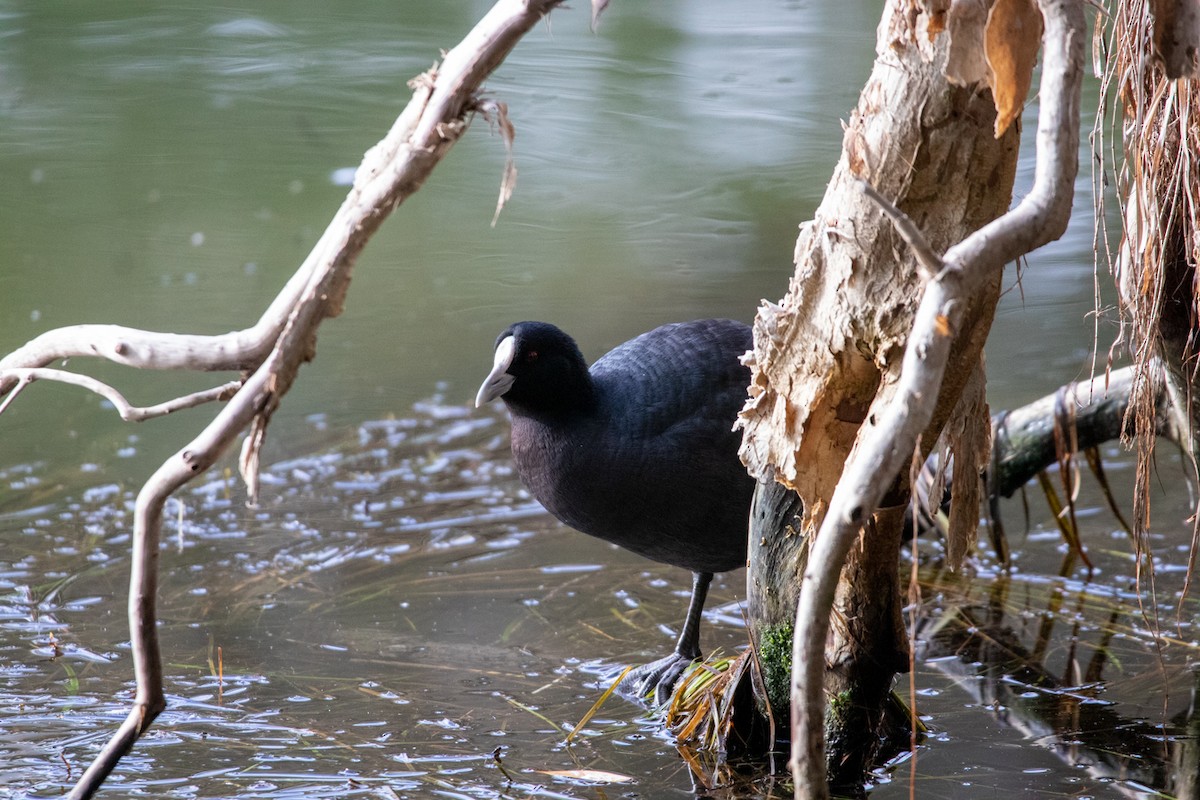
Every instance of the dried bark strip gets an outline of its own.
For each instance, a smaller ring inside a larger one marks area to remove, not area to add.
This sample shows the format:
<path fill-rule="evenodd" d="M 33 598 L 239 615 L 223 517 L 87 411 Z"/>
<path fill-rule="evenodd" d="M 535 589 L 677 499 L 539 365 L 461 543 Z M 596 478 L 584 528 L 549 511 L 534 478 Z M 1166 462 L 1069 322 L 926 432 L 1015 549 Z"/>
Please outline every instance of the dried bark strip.
<path fill-rule="evenodd" d="M 1195 156 L 1200 150 L 1200 6 L 1193 0 L 1124 0 L 1110 18 L 1109 58 L 1103 69 L 1102 102 L 1111 86 L 1120 104 L 1124 158 L 1117 172 L 1124 201 L 1124 231 L 1114 270 L 1121 301 L 1123 333 L 1138 369 L 1131 415 L 1138 452 L 1137 479 L 1133 520 L 1138 551 L 1138 575 L 1153 566 L 1146 549 L 1146 535 L 1150 522 L 1150 487 L 1153 481 L 1154 419 L 1153 371 L 1161 364 L 1167 368 L 1167 385 L 1194 473 L 1200 468 L 1200 392 L 1196 392 L 1200 365 L 1200 286 L 1200 164 Z M 1200 527 L 1193 527 L 1193 563 L 1200 548 Z M 1097 130 L 1106 114 L 1097 117 Z"/>

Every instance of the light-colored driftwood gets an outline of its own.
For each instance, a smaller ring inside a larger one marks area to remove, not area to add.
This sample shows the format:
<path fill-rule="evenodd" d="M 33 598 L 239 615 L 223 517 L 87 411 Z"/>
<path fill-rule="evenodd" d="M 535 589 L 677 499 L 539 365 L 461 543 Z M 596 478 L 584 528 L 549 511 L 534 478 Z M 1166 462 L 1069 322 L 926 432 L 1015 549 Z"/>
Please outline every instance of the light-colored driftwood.
<path fill-rule="evenodd" d="M 946 267 L 927 283 L 903 357 L 902 371 L 894 392 L 872 404 L 812 545 L 798 603 L 793 654 L 792 713 L 793 717 L 792 764 L 797 798 L 825 798 L 828 794 L 823 738 L 825 647 L 841 566 L 867 518 L 875 511 L 899 470 L 911 460 L 919 438 L 932 417 L 953 340 L 959 334 L 968 298 L 997 276 L 1005 264 L 1061 235 L 1069 218 L 1078 158 L 1080 89 L 1085 29 L 1081 0 L 1041 0 L 1045 31 L 1034 187 L 1015 209 L 973 234 L 945 254 Z"/>
<path fill-rule="evenodd" d="M 323 320 L 340 313 L 354 262 L 370 237 L 397 206 L 418 189 L 449 148 L 460 138 L 477 106 L 477 93 L 484 79 L 502 62 L 516 43 L 562 0 L 500 0 L 443 62 L 411 82 L 414 97 L 383 140 L 365 154 L 349 194 L 310 254 L 253 327 L 216 336 L 148 332 L 114 325 L 78 325 L 47 332 L 0 360 L 0 396 L 13 393 L 37 378 L 64 381 L 99 393 L 113 402 L 125 419 L 142 419 L 212 400 L 229 400 L 216 417 L 198 436 L 162 464 L 140 491 L 136 504 L 128 612 L 137 689 L 132 711 L 70 793 L 72 798 L 89 798 L 165 706 L 160 656 L 155 627 L 159 545 L 164 503 L 171 494 L 214 464 L 234 440 L 249 428 L 240 463 L 253 496 L 257 458 L 270 417 L 294 380 L 300 365 L 314 356 L 317 329 Z M 60 359 L 84 356 L 100 357 L 137 369 L 242 370 L 244 379 L 144 409 L 132 408 L 115 388 L 83 376 L 46 367 Z"/>

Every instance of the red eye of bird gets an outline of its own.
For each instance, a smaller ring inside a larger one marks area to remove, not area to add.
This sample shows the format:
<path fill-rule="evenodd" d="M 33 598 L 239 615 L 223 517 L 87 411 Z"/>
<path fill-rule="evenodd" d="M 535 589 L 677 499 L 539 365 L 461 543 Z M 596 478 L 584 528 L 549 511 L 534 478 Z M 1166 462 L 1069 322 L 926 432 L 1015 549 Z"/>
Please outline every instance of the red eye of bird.
<path fill-rule="evenodd" d="M 537 360 L 539 353 L 535 350 L 531 350 L 526 353 L 525 358 L 526 362 L 532 362 Z"/>

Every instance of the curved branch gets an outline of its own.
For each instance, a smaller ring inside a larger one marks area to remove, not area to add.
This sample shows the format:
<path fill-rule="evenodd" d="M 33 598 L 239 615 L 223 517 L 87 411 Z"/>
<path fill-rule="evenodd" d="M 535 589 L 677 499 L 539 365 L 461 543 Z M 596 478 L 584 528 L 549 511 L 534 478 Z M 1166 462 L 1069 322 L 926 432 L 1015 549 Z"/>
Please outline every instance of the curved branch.
<path fill-rule="evenodd" d="M 90 324 L 69 326 L 47 331 L 0 359 L 0 396 L 11 391 L 16 383 L 15 370 L 44 367 L 57 361 L 74 357 L 99 357 L 132 368 L 167 370 L 229 371 L 255 368 L 266 355 L 285 318 L 273 319 L 269 311 L 254 327 L 214 336 L 152 332 L 116 325 Z"/>
<path fill-rule="evenodd" d="M 1039 0 L 1046 21 L 1034 185 L 1029 195 L 1014 209 L 968 237 L 945 254 L 946 268 L 927 284 L 905 353 L 901 375 L 890 399 L 875 401 L 867 418 L 878 422 L 863 426 L 815 539 L 803 578 L 796 616 L 791 697 L 793 724 L 791 762 L 797 797 L 825 798 L 828 794 L 824 748 L 824 652 L 838 578 L 850 548 L 901 467 L 912 458 L 918 439 L 932 417 L 950 349 L 971 293 L 1010 261 L 1062 235 L 1069 217 L 1078 162 L 1080 88 L 1086 30 L 1081 0 Z"/>
<path fill-rule="evenodd" d="M 242 385 L 241 381 L 234 381 L 205 390 L 182 396 L 152 406 L 142 407 L 133 406 L 117 389 L 91 377 L 62 370 L 45 368 L 20 368 L 0 372 L 0 381 L 7 379 L 16 380 L 18 384 L 0 405 L 0 415 L 5 411 L 10 402 L 25 386 L 38 380 L 52 381 L 80 387 L 101 396 L 110 402 L 124 421 L 140 422 L 210 402 L 227 400 L 236 394 Z"/>
<path fill-rule="evenodd" d="M 527 31 L 562 0 L 501 0 L 441 64 L 412 82 L 414 97 L 383 140 L 366 153 L 357 171 L 354 186 L 313 250 L 255 327 L 232 335 L 234 339 L 198 337 L 182 342 L 204 348 L 233 343 L 226 361 L 195 354 L 197 359 L 178 366 L 200 369 L 224 369 L 242 357 L 260 361 L 235 396 L 195 439 L 162 464 L 140 491 L 135 508 L 133 554 L 128 608 L 137 690 L 131 713 L 70 793 L 71 799 L 89 798 L 165 706 L 156 625 L 157 565 L 164 505 L 170 495 L 213 464 L 248 425 L 255 424 L 254 442 L 259 443 L 269 418 L 292 383 L 301 364 L 313 356 L 317 329 L 322 320 L 340 312 L 354 261 L 372 235 L 396 206 L 419 188 L 440 159 L 463 133 L 481 83 Z M 23 348 L 25 359 L 36 349 L 43 356 L 52 350 L 44 337 L 40 346 Z M 274 331 L 263 350 L 254 337 L 268 329 Z M 156 344 L 173 340 L 147 333 Z M 111 348 L 91 355 L 122 355 Z M 243 453 L 243 462 L 253 462 L 256 453 Z M 174 363 L 163 356 L 145 363 Z M 5 367 L 30 366 L 5 360 Z"/>

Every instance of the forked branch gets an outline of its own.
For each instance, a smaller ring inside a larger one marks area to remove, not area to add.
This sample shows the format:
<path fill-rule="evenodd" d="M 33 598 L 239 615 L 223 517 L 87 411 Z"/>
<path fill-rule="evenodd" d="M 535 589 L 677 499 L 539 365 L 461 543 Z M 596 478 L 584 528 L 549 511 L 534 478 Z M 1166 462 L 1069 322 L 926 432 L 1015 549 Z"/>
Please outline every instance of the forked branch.
<path fill-rule="evenodd" d="M 270 418 L 294 380 L 301 364 L 314 356 L 318 325 L 341 312 L 353 263 L 386 216 L 419 188 L 450 147 L 461 137 L 478 106 L 477 95 L 483 82 L 523 36 L 562 0 L 500 0 L 457 47 L 445 55 L 442 62 L 411 82 L 413 98 L 384 139 L 365 154 L 350 192 L 308 257 L 253 327 L 216 336 L 148 332 L 114 325 L 74 325 L 45 333 L 0 360 L 0 412 L 11 404 L 13 396 L 34 380 L 54 380 L 73 384 L 108 398 L 125 419 L 142 419 L 216 400 L 229 401 L 199 435 L 162 464 L 142 488 L 136 502 L 128 613 L 137 690 L 131 713 L 71 791 L 70 798 L 89 798 L 165 706 L 160 654 L 156 634 L 157 563 L 164 503 L 171 494 L 214 464 L 236 438 L 251 427 L 241 461 L 253 496 L 258 455 Z M 243 372 L 243 379 L 148 408 L 134 408 L 113 386 L 49 365 L 70 357 L 99 357 L 133 368 Z"/>
<path fill-rule="evenodd" d="M 241 385 L 239 380 L 179 397 L 151 406 L 142 407 L 134 406 L 116 389 L 92 377 L 57 369 L 43 368 L 13 368 L 4 374 L 16 380 L 16 385 L 0 403 L 0 415 L 27 385 L 39 380 L 52 381 L 77 386 L 99 395 L 110 402 L 124 421 L 143 421 L 207 403 L 227 400 L 236 394 Z"/>

